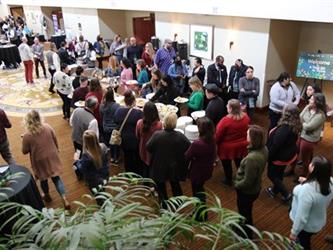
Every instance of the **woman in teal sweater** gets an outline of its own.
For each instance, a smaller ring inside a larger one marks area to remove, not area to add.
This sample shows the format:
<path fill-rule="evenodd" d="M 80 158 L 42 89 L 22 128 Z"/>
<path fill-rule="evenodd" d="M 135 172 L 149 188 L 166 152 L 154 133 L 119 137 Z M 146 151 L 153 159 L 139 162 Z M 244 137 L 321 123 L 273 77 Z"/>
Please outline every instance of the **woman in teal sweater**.
<path fill-rule="evenodd" d="M 192 91 L 193 91 L 189 99 L 188 106 L 189 110 L 189 114 L 195 111 L 203 110 L 204 99 L 204 95 L 202 87 L 202 84 L 200 80 L 197 76 L 195 76 L 189 79 L 189 85 Z"/>
<path fill-rule="evenodd" d="M 140 88 L 144 85 L 142 84 L 149 82 L 149 78 L 145 63 L 146 62 L 142 59 L 140 59 L 136 62 L 137 72 L 137 78 L 138 84 Z"/>

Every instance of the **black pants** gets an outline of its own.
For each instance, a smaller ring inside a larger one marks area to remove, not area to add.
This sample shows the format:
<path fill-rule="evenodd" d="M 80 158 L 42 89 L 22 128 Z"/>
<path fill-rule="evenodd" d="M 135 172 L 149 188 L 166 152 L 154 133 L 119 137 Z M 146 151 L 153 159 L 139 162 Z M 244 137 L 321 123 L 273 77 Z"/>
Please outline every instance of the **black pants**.
<path fill-rule="evenodd" d="M 39 78 L 39 70 L 38 66 L 39 68 L 39 62 L 42 67 L 44 76 L 46 77 L 46 71 L 44 61 L 37 58 L 34 58 L 35 67 L 36 77 Z"/>
<path fill-rule="evenodd" d="M 226 159 L 222 160 L 221 160 L 225 175 L 226 181 L 230 182 L 231 184 L 232 180 L 233 171 L 232 168 L 232 160 Z M 236 158 L 238 159 L 234 159 L 235 164 L 237 168 L 239 168 L 241 160 L 243 160 L 240 158 Z"/>
<path fill-rule="evenodd" d="M 204 182 L 196 182 L 192 181 L 191 183 L 192 187 L 192 191 L 193 197 L 195 197 L 199 199 L 201 203 L 199 206 L 199 207 L 196 212 L 196 220 L 201 221 L 205 221 L 209 218 L 208 217 L 207 213 L 202 214 L 203 212 L 206 208 L 206 196 L 204 186 Z"/>
<path fill-rule="evenodd" d="M 105 59 L 101 56 L 102 57 L 97 57 L 98 64 L 98 68 L 101 69 L 103 69 L 103 59 Z"/>
<path fill-rule="evenodd" d="M 280 119 L 282 114 L 280 113 L 278 113 L 270 109 L 269 110 L 269 117 L 270 121 L 269 132 L 272 128 L 276 127 Z"/>
<path fill-rule="evenodd" d="M 271 162 L 269 162 L 268 165 L 268 170 L 267 174 L 269 179 L 272 181 L 273 185 L 273 189 L 272 189 L 275 194 L 281 193 L 284 197 L 287 197 L 289 193 L 286 188 L 283 182 L 284 173 L 286 166 L 277 166 L 275 165 Z"/>
<path fill-rule="evenodd" d="M 167 192 L 166 189 L 166 183 L 164 182 L 156 182 L 157 190 L 158 193 L 161 201 L 162 201 L 162 207 L 165 208 L 166 208 L 166 206 L 165 202 L 168 198 Z M 183 195 L 183 193 L 180 185 L 179 182 L 175 181 L 170 181 L 170 183 L 172 191 L 172 195 L 175 196 L 179 196 Z"/>
<path fill-rule="evenodd" d="M 63 112 L 63 114 L 64 118 L 68 118 L 69 120 L 70 116 L 70 111 L 71 103 L 71 99 L 69 99 L 67 95 L 63 94 L 58 91 L 58 93 L 61 98 L 63 102 L 62 108 Z"/>
<path fill-rule="evenodd" d="M 139 155 L 139 154 L 138 150 L 132 150 L 124 149 L 123 147 L 124 157 L 124 167 L 126 172 L 132 172 L 137 174 L 141 176 L 143 175 L 143 163 Z"/>
<path fill-rule="evenodd" d="M 251 225 L 252 226 L 253 225 L 252 210 L 254 201 L 258 198 L 259 194 L 260 193 L 254 194 L 246 194 L 239 190 L 235 190 L 237 191 L 237 204 L 238 210 L 240 215 L 244 216 L 246 220 L 245 219 L 245 224 Z M 243 228 L 245 231 L 249 239 L 252 239 L 253 235 L 253 233 L 251 229 L 244 225 Z"/>
<path fill-rule="evenodd" d="M 57 70 L 53 69 L 50 68 L 48 69 L 51 76 L 50 85 L 49 90 L 50 92 L 54 92 L 54 89 L 53 76 L 56 71 Z"/>
<path fill-rule="evenodd" d="M 299 242 L 301 246 L 302 246 L 304 250 L 311 250 L 311 238 L 314 233 L 310 233 L 303 230 L 298 234 L 298 236 Z"/>

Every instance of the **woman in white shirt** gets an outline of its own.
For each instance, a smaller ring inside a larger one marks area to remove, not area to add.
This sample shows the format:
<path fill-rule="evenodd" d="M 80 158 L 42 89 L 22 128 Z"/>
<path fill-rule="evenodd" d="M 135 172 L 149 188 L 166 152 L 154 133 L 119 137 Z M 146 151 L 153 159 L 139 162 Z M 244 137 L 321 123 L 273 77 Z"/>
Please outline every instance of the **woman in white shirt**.
<path fill-rule="evenodd" d="M 289 215 L 293 223 L 290 235 L 290 240 L 295 240 L 298 238 L 301 246 L 306 250 L 311 250 L 311 239 L 312 235 L 317 233 L 326 225 L 327 209 L 333 197 L 333 179 L 331 176 L 331 162 L 322 156 L 315 156 L 313 159 L 308 168 L 309 174 L 307 178 L 300 177 L 300 184 L 295 187 L 293 191 L 293 196 L 292 207 Z"/>

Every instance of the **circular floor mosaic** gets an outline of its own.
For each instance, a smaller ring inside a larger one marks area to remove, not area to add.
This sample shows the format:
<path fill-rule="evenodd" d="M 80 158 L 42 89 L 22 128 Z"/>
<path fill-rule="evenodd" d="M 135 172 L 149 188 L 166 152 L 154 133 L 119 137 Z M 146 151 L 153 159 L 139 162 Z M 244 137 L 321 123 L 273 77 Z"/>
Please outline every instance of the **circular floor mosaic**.
<path fill-rule="evenodd" d="M 34 79 L 35 83 L 31 85 L 26 85 L 24 74 L 24 70 L 21 66 L 21 68 L 13 70 L 0 70 L 0 107 L 5 110 L 7 114 L 14 116 L 24 116 L 30 109 L 35 109 L 45 116 L 50 116 L 62 114 L 61 108 L 62 102 L 58 95 L 56 94 L 51 95 L 48 90 L 50 82 L 50 79 L 46 79 L 42 78 L 38 79 Z"/>

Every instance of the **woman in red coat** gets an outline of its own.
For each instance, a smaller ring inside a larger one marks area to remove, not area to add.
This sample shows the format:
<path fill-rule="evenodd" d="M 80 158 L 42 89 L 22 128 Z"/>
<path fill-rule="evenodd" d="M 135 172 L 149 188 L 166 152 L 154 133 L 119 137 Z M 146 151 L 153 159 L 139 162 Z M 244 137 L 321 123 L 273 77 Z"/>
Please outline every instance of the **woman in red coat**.
<path fill-rule="evenodd" d="M 247 156 L 247 132 L 250 120 L 248 116 L 241 111 L 240 103 L 237 99 L 232 99 L 228 101 L 227 107 L 228 115 L 221 119 L 217 126 L 216 131 L 216 141 L 218 149 L 218 155 L 221 160 L 224 169 L 225 175 L 225 180 L 221 181 L 226 185 L 231 186 L 232 184 L 232 161 L 233 159 L 237 168 L 238 168 L 243 157 Z"/>

